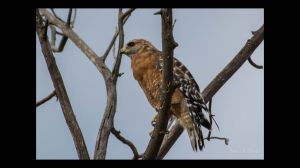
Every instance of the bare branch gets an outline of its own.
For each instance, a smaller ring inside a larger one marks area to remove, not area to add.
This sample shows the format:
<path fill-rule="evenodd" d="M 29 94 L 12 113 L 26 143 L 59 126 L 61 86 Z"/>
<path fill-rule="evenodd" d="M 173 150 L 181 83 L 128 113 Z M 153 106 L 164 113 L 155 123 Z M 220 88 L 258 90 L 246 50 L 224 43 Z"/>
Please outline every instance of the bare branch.
<path fill-rule="evenodd" d="M 161 9 L 162 27 L 162 38 L 163 60 L 163 66 L 162 77 L 163 75 L 162 84 L 161 95 L 160 99 L 162 103 L 160 110 L 158 114 L 158 120 L 155 126 L 153 133 L 143 157 L 143 159 L 147 160 L 152 159 L 156 159 L 165 134 L 168 122 L 169 115 L 169 111 L 171 104 L 171 96 L 174 90 L 173 87 L 173 51 L 178 45 L 174 40 L 172 29 L 172 25 L 173 21 L 172 16 L 172 9 L 166 8 Z"/>
<path fill-rule="evenodd" d="M 117 131 L 113 126 L 111 130 L 112 134 L 114 134 L 116 138 L 120 140 L 122 142 L 130 147 L 134 155 L 133 158 L 133 160 L 135 160 L 141 157 L 139 156 L 141 155 L 139 155 L 137 150 L 133 143 L 130 141 L 126 139 L 122 136 L 120 135 L 120 131 Z"/>
<path fill-rule="evenodd" d="M 48 96 L 41 100 L 36 103 L 36 107 L 37 107 L 46 102 L 56 95 L 55 90 L 48 95 Z"/>
<path fill-rule="evenodd" d="M 70 28 L 66 26 L 64 22 L 59 20 L 55 17 L 49 12 L 45 9 L 40 9 L 41 14 L 45 16 L 49 21 L 51 23 L 55 25 L 61 29 L 64 35 L 65 35 L 71 39 L 74 43 L 88 58 L 97 68 L 102 74 L 105 79 L 106 82 L 110 75 L 110 71 L 108 68 L 104 63 L 97 55 L 81 38 Z"/>
<path fill-rule="evenodd" d="M 112 49 L 112 55 L 115 60 L 116 60 L 117 56 L 116 55 L 116 44 L 114 41 Z M 118 29 L 116 26 L 116 31 L 117 33 Z"/>
<path fill-rule="evenodd" d="M 162 15 L 162 10 L 160 10 L 156 12 L 155 11 L 154 15 Z"/>
<path fill-rule="evenodd" d="M 213 97 L 213 96 L 230 78 L 243 64 L 251 55 L 254 51 L 264 39 L 264 27 L 262 24 L 262 26 L 252 38 L 248 40 L 244 47 L 238 52 L 238 53 L 227 65 L 211 82 L 204 90 L 202 94 L 205 100 L 205 102 Z"/>
<path fill-rule="evenodd" d="M 89 159 L 89 155 L 85 144 L 84 139 L 79 126 L 78 124 L 71 105 L 64 85 L 62 77 L 56 64 L 55 59 L 51 50 L 51 48 L 47 35 L 43 32 L 45 32 L 45 27 L 43 26 L 42 19 L 40 15 L 38 8 L 36 11 L 37 20 L 36 25 L 36 29 L 41 45 L 42 50 L 52 81 L 56 92 L 56 96 L 58 97 L 65 119 L 71 133 L 77 152 L 79 158 L 82 159 Z M 48 17 L 47 20 L 49 20 Z"/>
<path fill-rule="evenodd" d="M 261 65 L 257 65 L 251 58 L 250 56 L 248 59 L 248 62 L 254 67 L 258 69 L 263 69 L 263 66 Z"/>
<path fill-rule="evenodd" d="M 227 65 L 210 83 L 204 90 L 202 93 L 202 95 L 205 101 L 206 102 L 211 99 L 217 92 L 230 78 L 242 65 L 251 55 L 254 51 L 264 39 L 264 25 L 262 25 L 254 34 L 254 36 L 250 39 L 249 39 L 245 45 L 233 59 Z M 175 141 L 176 141 L 183 131 L 181 126 L 179 126 L 179 122 L 178 124 L 177 122 L 170 132 L 169 136 L 166 136 L 161 147 L 160 151 L 158 155 L 158 159 L 163 159 L 164 157 L 173 145 Z"/>
<path fill-rule="evenodd" d="M 96 143 L 94 157 L 94 159 L 105 159 L 106 155 L 107 146 L 109 135 L 111 131 L 113 125 L 113 121 L 116 110 L 117 100 L 117 93 L 116 86 L 117 80 L 120 75 L 119 73 L 119 69 L 121 61 L 122 56 L 121 58 L 120 50 L 123 45 L 124 41 L 124 34 L 123 29 L 124 23 L 124 19 L 128 19 L 129 15 L 126 16 L 128 17 L 121 17 L 123 16 L 122 9 L 121 10 L 120 8 L 118 17 L 119 39 L 119 44 L 118 55 L 116 59 L 115 63 L 113 67 L 112 73 L 110 73 L 109 79 L 107 83 L 106 82 L 107 94 L 107 104 L 98 133 Z M 100 59 L 103 61 L 101 58 Z"/>

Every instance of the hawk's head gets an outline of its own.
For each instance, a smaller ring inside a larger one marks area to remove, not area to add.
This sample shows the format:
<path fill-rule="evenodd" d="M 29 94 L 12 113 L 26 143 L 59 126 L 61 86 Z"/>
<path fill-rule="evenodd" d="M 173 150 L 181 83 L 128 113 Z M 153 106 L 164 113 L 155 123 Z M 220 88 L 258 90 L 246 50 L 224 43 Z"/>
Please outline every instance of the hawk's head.
<path fill-rule="evenodd" d="M 121 54 L 125 54 L 129 56 L 130 58 L 135 54 L 137 54 L 149 51 L 157 50 L 151 43 L 143 39 L 136 39 L 129 41 L 121 50 Z"/>

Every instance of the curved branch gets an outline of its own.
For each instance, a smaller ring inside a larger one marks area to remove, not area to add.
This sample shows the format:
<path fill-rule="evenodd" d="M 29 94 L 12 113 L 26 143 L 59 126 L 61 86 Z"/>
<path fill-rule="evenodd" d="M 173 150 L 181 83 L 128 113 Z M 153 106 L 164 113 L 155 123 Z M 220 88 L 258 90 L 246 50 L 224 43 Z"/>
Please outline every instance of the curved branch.
<path fill-rule="evenodd" d="M 69 99 L 66 91 L 62 77 L 58 68 L 56 64 L 55 59 L 51 50 L 51 47 L 48 39 L 47 34 L 44 33 L 46 28 L 44 27 L 38 8 L 36 11 L 37 19 L 38 17 L 36 24 L 36 29 L 41 45 L 42 50 L 52 81 L 58 98 L 67 124 L 71 133 L 77 152 L 79 158 L 82 159 L 89 159 L 89 155 L 88 152 L 82 133 L 78 124 L 74 113 Z"/>
<path fill-rule="evenodd" d="M 162 104 L 160 110 L 158 114 L 158 120 L 153 132 L 150 140 L 146 150 L 144 154 L 143 159 L 147 160 L 152 159 L 156 159 L 165 134 L 168 122 L 169 115 L 168 114 L 170 108 L 171 102 L 171 97 L 173 90 L 173 51 L 178 45 L 174 40 L 173 34 L 172 29 L 173 31 L 172 22 L 173 22 L 172 17 L 172 9 L 161 8 L 162 28 L 162 38 L 163 60 L 163 64 L 162 77 L 163 75 L 162 84 L 161 100 Z"/>
<path fill-rule="evenodd" d="M 257 65 L 251 58 L 250 56 L 248 59 L 248 62 L 254 67 L 258 69 L 263 69 L 263 66 L 261 65 Z"/>
<path fill-rule="evenodd" d="M 214 96 L 217 92 L 230 78 L 243 64 L 251 55 L 264 39 L 264 25 L 262 25 L 254 34 L 252 38 L 248 40 L 244 47 L 238 53 L 227 65 L 210 83 L 204 90 L 202 93 L 202 95 L 206 103 Z M 163 159 L 164 157 L 179 137 L 183 131 L 183 128 L 179 125 L 178 121 L 173 127 L 170 132 L 169 136 L 166 136 L 161 147 L 158 155 L 158 159 Z"/>
<path fill-rule="evenodd" d="M 141 157 L 139 156 L 141 155 L 139 155 L 137 150 L 133 143 L 130 141 L 126 139 L 120 135 L 120 131 L 117 131 L 113 126 L 111 130 L 111 131 L 113 135 L 122 142 L 130 147 L 134 155 L 133 160 L 135 160 Z"/>
<path fill-rule="evenodd" d="M 48 95 L 48 96 L 41 100 L 36 103 L 36 107 L 37 107 L 49 100 L 56 95 L 55 90 Z"/>

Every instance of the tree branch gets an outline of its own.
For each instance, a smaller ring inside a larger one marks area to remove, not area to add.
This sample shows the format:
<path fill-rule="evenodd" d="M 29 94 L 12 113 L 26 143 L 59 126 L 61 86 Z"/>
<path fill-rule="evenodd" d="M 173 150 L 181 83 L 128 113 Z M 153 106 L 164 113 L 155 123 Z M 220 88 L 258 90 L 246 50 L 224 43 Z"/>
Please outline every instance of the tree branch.
<path fill-rule="evenodd" d="M 173 90 L 173 49 L 179 45 L 174 41 L 173 35 L 172 18 L 172 9 L 166 8 L 161 8 L 162 28 L 162 38 L 163 60 L 163 66 L 162 77 L 163 75 L 161 93 L 160 99 L 162 103 L 160 110 L 158 114 L 158 120 L 153 132 L 150 140 L 146 150 L 144 154 L 143 159 L 147 160 L 152 159 L 156 159 L 165 134 L 168 122 L 169 115 L 168 114 L 170 108 L 171 102 L 171 97 Z"/>
<path fill-rule="evenodd" d="M 55 17 L 49 12 L 45 9 L 39 9 L 40 13 L 46 17 L 49 22 L 55 25 L 59 28 L 61 29 L 62 33 L 71 39 L 74 43 L 88 58 L 96 67 L 102 74 L 106 82 L 109 79 L 110 75 L 110 71 L 106 65 L 104 63 L 97 55 L 81 38 L 69 27 L 62 21 L 61 21 Z"/>
<path fill-rule="evenodd" d="M 206 138 L 203 138 L 209 141 L 212 139 L 215 139 L 224 140 L 224 141 L 227 146 L 229 143 L 229 139 L 224 137 L 225 138 L 219 137 L 210 137 L 210 136 Z"/>
<path fill-rule="evenodd" d="M 109 83 L 107 85 L 106 83 L 107 91 L 107 104 L 103 118 L 101 123 L 96 142 L 95 152 L 94 155 L 94 159 L 105 159 L 106 155 L 107 146 L 109 135 L 111 131 L 113 125 L 113 121 L 116 110 L 117 100 L 117 92 L 116 87 L 117 81 L 119 74 L 119 69 L 121 61 L 122 56 L 121 58 L 120 50 L 123 45 L 124 41 L 124 31 L 123 33 L 124 19 L 127 17 L 123 17 L 122 8 L 121 10 L 120 8 L 118 17 L 119 39 L 119 44 L 118 55 L 116 59 L 115 63 L 113 67 L 112 73 L 110 73 Z"/>
<path fill-rule="evenodd" d="M 40 15 L 38 8 L 36 11 L 37 20 L 36 23 L 36 29 L 41 45 L 42 50 L 46 63 L 47 63 L 49 72 L 58 98 L 67 124 L 71 133 L 77 152 L 79 158 L 82 159 L 89 159 L 88 151 L 87 150 L 82 133 L 78 124 L 71 105 L 64 85 L 61 75 L 55 61 L 47 35 L 45 32 L 45 28 L 46 28 L 43 24 L 42 19 Z"/>
<path fill-rule="evenodd" d="M 210 83 L 204 90 L 202 93 L 202 95 L 206 103 L 207 103 L 208 100 L 212 99 L 212 98 L 215 94 L 230 78 L 243 64 L 251 55 L 254 51 L 264 39 L 264 25 L 263 25 L 259 28 L 251 39 L 249 39 L 245 45 L 239 52 L 228 64 Z M 178 122 L 177 122 L 170 132 L 168 136 L 166 136 L 163 142 L 162 146 L 158 155 L 158 159 L 163 159 L 164 157 L 170 149 L 181 134 L 183 132 L 183 128 L 180 126 Z"/>
<path fill-rule="evenodd" d="M 58 34 L 55 27 L 52 25 L 50 26 L 51 30 L 51 47 L 54 53 L 55 52 L 62 52 L 68 40 L 68 37 L 65 35 L 63 35 L 58 47 L 57 49 L 55 46 L 56 38 L 56 34 Z M 67 27 L 73 28 L 73 24 L 74 24 L 76 16 L 75 18 L 75 15 L 71 21 L 72 13 L 72 8 L 70 8 L 69 11 L 67 19 L 67 22 L 65 23 Z M 56 15 L 55 16 L 58 18 L 55 13 L 53 9 L 52 8 L 52 12 Z M 75 13 L 76 15 L 76 11 L 75 9 Z"/>
<path fill-rule="evenodd" d="M 136 148 L 132 142 L 126 139 L 120 135 L 120 131 L 117 131 L 113 126 L 111 130 L 111 131 L 113 135 L 122 142 L 130 147 L 134 155 L 133 158 L 133 160 L 136 160 L 140 158 L 141 157 L 138 153 L 137 149 Z"/>
<path fill-rule="evenodd" d="M 36 107 L 37 107 L 46 102 L 56 95 L 55 90 L 48 95 L 48 96 L 41 100 L 36 103 Z"/>
<path fill-rule="evenodd" d="M 58 19 L 45 9 L 39 9 L 40 13 L 47 18 L 50 23 L 56 26 L 61 29 L 62 33 L 73 41 L 75 45 L 79 48 L 96 67 L 103 76 L 105 82 L 107 94 L 107 100 L 105 109 L 99 131 L 98 132 L 96 142 L 94 155 L 94 159 L 105 159 L 108 139 L 113 125 L 113 121 L 116 110 L 117 101 L 116 86 L 117 79 L 121 60 L 121 55 L 117 59 L 114 67 L 113 74 L 105 64 L 102 58 L 97 56 L 95 52 L 76 34 L 73 30 L 62 21 Z M 123 25 L 128 18 L 130 13 L 134 10 L 131 10 L 126 12 L 124 17 L 119 17 L 119 20 L 123 20 L 120 25 L 120 21 L 118 25 L 122 27 L 119 27 L 119 30 L 124 28 Z M 123 44 L 124 37 L 119 40 L 119 49 Z"/>

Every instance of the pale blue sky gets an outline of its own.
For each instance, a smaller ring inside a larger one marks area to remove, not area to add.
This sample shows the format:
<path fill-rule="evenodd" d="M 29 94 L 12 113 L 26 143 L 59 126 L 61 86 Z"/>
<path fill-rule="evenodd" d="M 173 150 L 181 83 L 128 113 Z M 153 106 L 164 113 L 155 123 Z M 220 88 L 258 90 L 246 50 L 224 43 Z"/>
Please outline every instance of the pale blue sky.
<path fill-rule="evenodd" d="M 223 141 L 216 140 L 206 141 L 204 150 L 200 152 L 193 152 L 186 132 L 184 132 L 164 159 L 264 159 L 264 70 L 255 69 L 247 61 L 220 90 L 213 98 L 213 112 L 220 127 L 220 132 L 214 127 L 213 136 L 229 137 L 229 146 L 225 145 Z M 176 57 L 184 63 L 193 75 L 202 90 L 206 87 L 211 80 L 216 76 L 237 53 L 252 36 L 251 31 L 256 30 L 264 23 L 264 9 L 173 9 L 173 18 L 177 20 L 174 29 L 174 38 L 179 45 L 174 52 Z M 91 158 L 93 157 L 96 138 L 106 103 L 106 92 L 102 75 L 80 50 L 69 39 L 63 53 L 55 54 L 56 61 L 62 76 L 75 114 L 82 131 Z M 155 112 L 146 99 L 142 90 L 132 76 L 129 58 L 123 57 L 120 71 L 125 73 L 118 81 L 118 103 L 115 118 L 115 126 L 123 135 L 134 143 L 140 153 L 144 152 L 149 140 L 149 132 L 153 129 L 150 123 Z M 36 109 L 36 159 L 78 159 L 77 154 L 68 128 L 66 124 L 58 101 L 54 98 Z M 102 56 L 116 30 L 118 9 L 78 9 L 74 31 L 98 54 Z M 124 28 L 125 34 L 125 43 L 134 38 L 145 38 L 161 50 L 161 17 L 153 14 L 159 9 L 135 9 Z M 36 100 L 40 100 L 53 91 L 53 85 L 43 56 L 41 52 L 38 39 L 36 36 Z M 108 146 L 107 159 L 128 159 L 132 158 L 131 150 L 111 135 Z M 264 41 L 251 56 L 257 64 L 264 64 Z M 61 9 L 56 11 L 62 18 L 66 18 L 66 10 Z M 110 68 L 114 60 L 110 53 L 107 62 Z"/>

